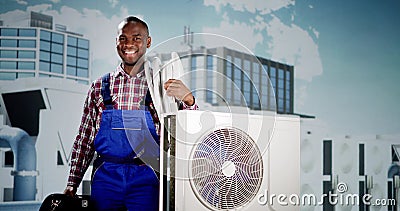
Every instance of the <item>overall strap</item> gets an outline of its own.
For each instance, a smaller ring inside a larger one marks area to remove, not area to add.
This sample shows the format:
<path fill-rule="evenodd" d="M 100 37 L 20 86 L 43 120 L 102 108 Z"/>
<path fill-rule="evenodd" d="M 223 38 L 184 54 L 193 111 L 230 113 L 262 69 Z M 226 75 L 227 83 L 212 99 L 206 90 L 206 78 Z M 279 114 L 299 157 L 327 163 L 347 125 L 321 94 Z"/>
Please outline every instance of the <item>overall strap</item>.
<path fill-rule="evenodd" d="M 113 109 L 112 100 L 110 93 L 110 73 L 106 73 L 102 78 L 102 79 L 101 96 L 102 94 L 104 104 L 107 110 L 109 110 Z"/>
<path fill-rule="evenodd" d="M 108 73 L 102 76 L 101 94 L 103 98 L 104 105 L 106 106 L 106 109 L 113 109 L 112 100 L 110 93 L 110 73 Z M 152 102 L 152 98 L 149 90 L 148 90 L 145 97 L 145 103 L 146 109 L 147 111 L 147 106 L 149 106 Z"/>
<path fill-rule="evenodd" d="M 152 99 L 149 88 L 148 90 L 145 97 L 145 102 L 146 110 L 148 110 L 148 108 L 147 107 L 152 103 L 153 103 Z"/>

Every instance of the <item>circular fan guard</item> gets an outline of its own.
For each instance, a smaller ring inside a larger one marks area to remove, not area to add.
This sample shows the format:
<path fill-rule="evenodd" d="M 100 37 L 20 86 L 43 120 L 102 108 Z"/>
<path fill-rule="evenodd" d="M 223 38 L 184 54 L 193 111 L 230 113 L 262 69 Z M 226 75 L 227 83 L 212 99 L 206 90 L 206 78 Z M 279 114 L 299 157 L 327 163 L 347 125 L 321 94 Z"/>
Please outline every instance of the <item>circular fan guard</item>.
<path fill-rule="evenodd" d="M 234 128 L 223 128 L 215 130 L 204 137 L 194 146 L 191 155 L 191 160 L 189 169 L 190 183 L 193 190 L 196 195 L 204 205 L 213 210 L 219 210 L 236 209 L 244 206 L 253 200 L 260 188 L 263 176 L 263 164 L 261 154 L 256 144 L 249 135 L 238 129 Z"/>

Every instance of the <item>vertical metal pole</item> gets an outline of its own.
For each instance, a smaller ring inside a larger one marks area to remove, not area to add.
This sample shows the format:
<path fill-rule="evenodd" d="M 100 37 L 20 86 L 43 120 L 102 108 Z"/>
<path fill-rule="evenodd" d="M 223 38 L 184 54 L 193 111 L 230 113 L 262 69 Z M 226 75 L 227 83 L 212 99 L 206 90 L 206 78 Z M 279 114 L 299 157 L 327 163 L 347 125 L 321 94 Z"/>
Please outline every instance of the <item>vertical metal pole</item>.
<path fill-rule="evenodd" d="M 175 170 L 175 159 L 176 153 L 175 149 L 176 145 L 175 139 L 176 141 L 176 117 L 177 116 L 174 115 L 170 116 L 169 126 L 170 136 L 169 135 L 170 148 L 169 152 L 170 154 L 169 158 L 170 170 L 170 183 L 169 188 L 170 198 L 169 209 L 171 210 L 175 210 Z"/>

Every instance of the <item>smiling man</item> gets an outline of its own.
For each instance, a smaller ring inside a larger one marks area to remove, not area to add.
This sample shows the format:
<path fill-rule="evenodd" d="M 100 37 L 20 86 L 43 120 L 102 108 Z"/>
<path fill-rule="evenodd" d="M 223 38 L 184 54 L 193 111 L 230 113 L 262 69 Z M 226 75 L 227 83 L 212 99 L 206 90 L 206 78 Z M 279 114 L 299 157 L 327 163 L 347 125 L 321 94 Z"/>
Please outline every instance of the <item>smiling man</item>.
<path fill-rule="evenodd" d="M 90 88 L 84 105 L 83 114 L 79 131 L 73 146 L 70 172 L 67 185 L 64 194 L 74 196 L 78 187 L 96 151 L 98 155 L 94 161 L 92 177 L 92 190 L 91 195 L 96 210 L 158 210 L 159 181 L 151 166 L 145 163 L 141 156 L 146 154 L 146 147 L 139 148 L 133 147 L 147 145 L 141 143 L 159 143 L 159 121 L 149 93 L 144 68 L 146 50 L 152 45 L 147 24 L 143 21 L 130 15 L 118 25 L 118 35 L 116 39 L 116 49 L 122 61 L 114 71 L 94 81 Z M 179 80 L 170 79 L 163 86 L 167 94 L 174 97 L 181 102 L 180 108 L 187 109 L 197 109 L 192 92 Z"/>
<path fill-rule="evenodd" d="M 142 64 L 147 47 L 148 49 L 151 45 L 151 38 L 149 35 L 149 31 L 147 26 L 144 22 L 139 19 L 132 18 L 127 20 L 120 23 L 118 27 L 118 36 L 116 40 L 117 51 L 122 61 L 123 68 L 126 73 L 132 76 L 136 76 L 137 73 L 142 69 L 140 64 Z"/>

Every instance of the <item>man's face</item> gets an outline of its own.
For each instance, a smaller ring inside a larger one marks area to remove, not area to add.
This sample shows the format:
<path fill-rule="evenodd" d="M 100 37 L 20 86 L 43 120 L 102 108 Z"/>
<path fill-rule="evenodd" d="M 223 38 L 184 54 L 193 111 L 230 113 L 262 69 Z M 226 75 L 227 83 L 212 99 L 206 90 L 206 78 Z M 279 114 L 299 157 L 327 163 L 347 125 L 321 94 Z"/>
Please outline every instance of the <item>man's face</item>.
<path fill-rule="evenodd" d="M 124 64 L 131 66 L 135 65 L 138 60 L 146 53 L 146 49 L 150 47 L 151 43 L 151 39 L 148 35 L 145 26 L 140 23 L 136 22 L 127 22 L 119 31 L 118 36 L 116 40 L 116 44 L 118 53 Z"/>

